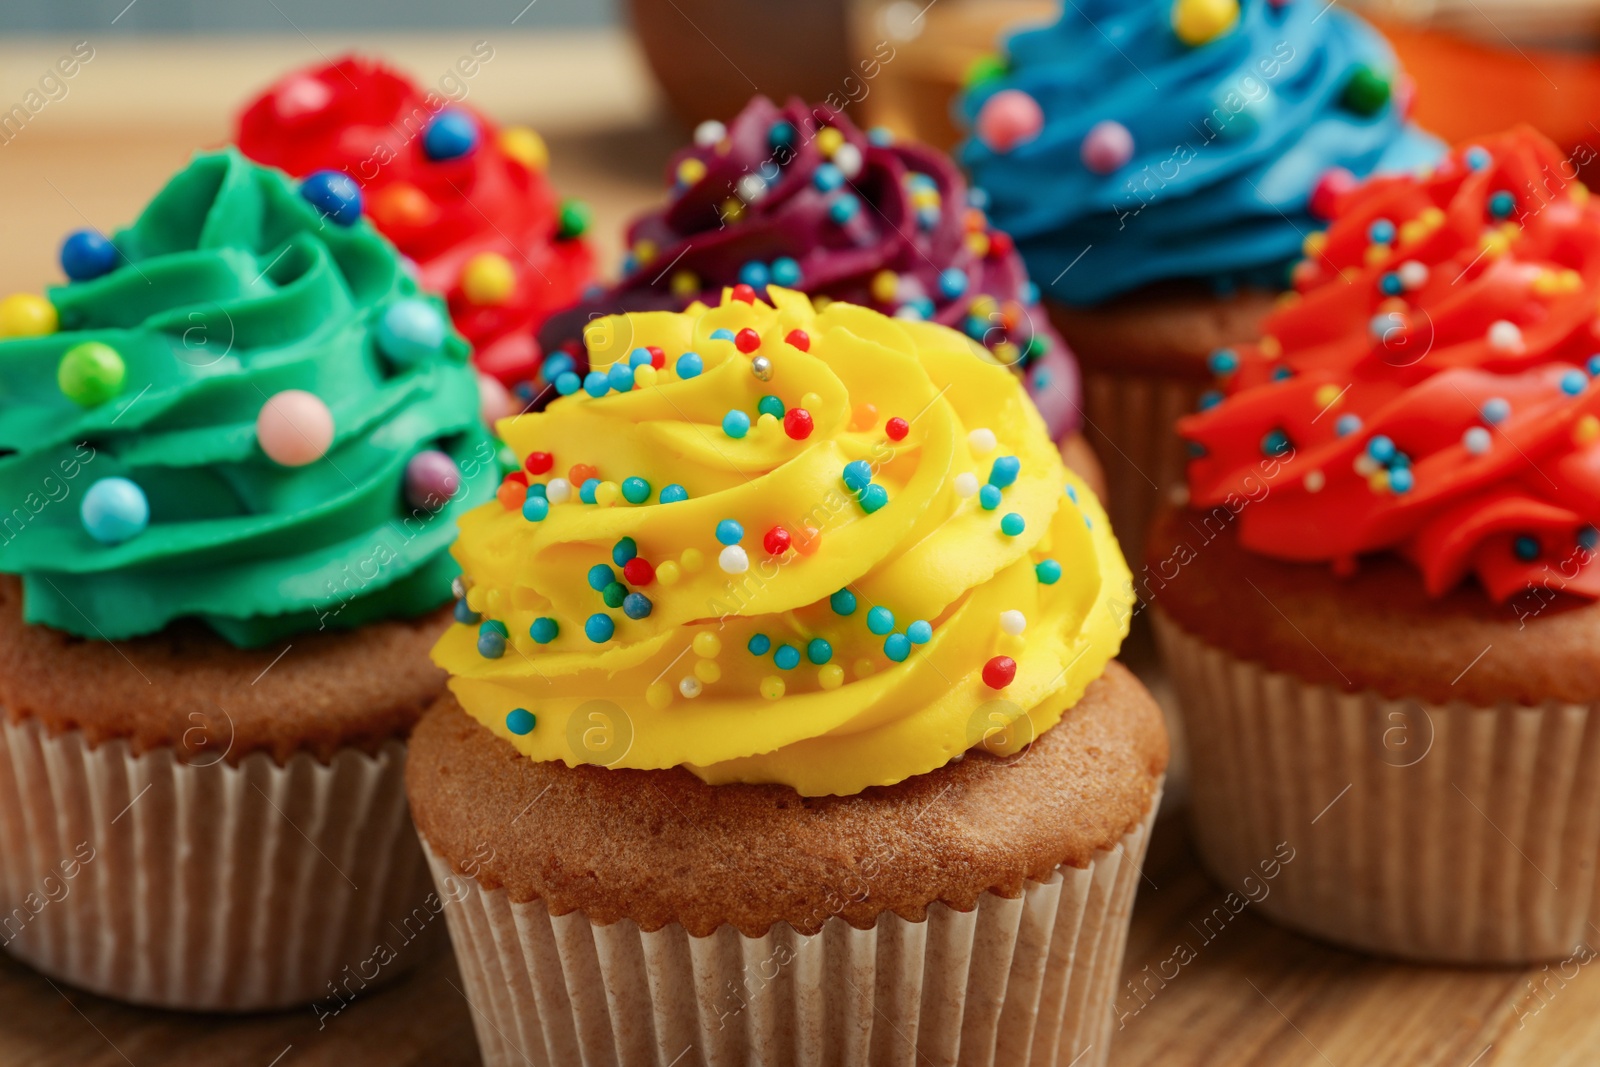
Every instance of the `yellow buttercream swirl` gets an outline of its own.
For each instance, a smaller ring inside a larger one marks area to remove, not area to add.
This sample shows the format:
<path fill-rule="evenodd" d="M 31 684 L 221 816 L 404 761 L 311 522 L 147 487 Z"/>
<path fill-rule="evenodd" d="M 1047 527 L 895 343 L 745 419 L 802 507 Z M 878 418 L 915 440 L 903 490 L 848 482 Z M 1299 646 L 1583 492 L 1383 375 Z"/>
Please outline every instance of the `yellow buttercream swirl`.
<path fill-rule="evenodd" d="M 936 769 L 978 743 L 999 754 L 1018 750 L 1058 721 L 1115 654 L 1127 632 L 1130 576 L 1097 499 L 1065 466 L 1016 378 L 960 333 L 835 302 L 818 312 L 806 296 L 773 288 L 771 306 L 728 299 L 718 308 L 621 316 L 593 323 L 585 336 L 593 368 L 603 372 L 641 347 L 659 347 L 666 363 L 630 391 L 559 398 L 545 412 L 504 419 L 497 428 L 521 460 L 538 451 L 553 455 L 555 469 L 532 480 L 565 478 L 572 464 L 591 465 L 602 482 L 595 505 L 580 502 L 578 485 L 539 522 L 500 501 L 466 514 L 454 552 L 469 587 L 467 605 L 510 634 L 503 656 L 484 655 L 478 624 L 455 624 L 434 651 L 464 709 L 531 759 L 635 768 L 685 766 L 708 782 L 781 782 L 806 795 L 851 794 Z M 608 607 L 589 579 L 595 564 L 613 566 L 613 548 L 626 537 L 657 572 L 649 583 L 626 587 L 652 601 L 647 618 Z M 931 625 L 932 636 L 896 663 L 866 619 L 873 605 L 891 610 L 897 636 L 919 619 Z M 870 514 L 841 478 L 847 463 L 867 462 L 888 502 Z M 765 395 L 810 412 L 814 429 L 799 440 L 757 405 Z M 974 490 L 1004 456 L 1016 456 L 1019 472 L 990 511 Z M 717 525 L 727 518 L 742 525 L 745 572 L 724 571 Z M 997 655 L 1016 661 L 1015 679 L 999 690 L 986 684 L 983 668 Z M 650 482 L 647 502 L 631 504 L 613 488 L 631 476 Z M 769 529 L 782 525 L 795 545 L 775 558 L 762 545 Z M 609 616 L 615 635 L 598 644 L 585 634 L 586 619 Z M 745 411 L 754 423 L 742 439 L 722 428 L 729 410 Z M 702 356 L 704 373 L 680 379 L 675 362 L 688 350 Z M 559 635 L 542 644 L 529 632 L 537 620 L 555 620 Z M 747 355 L 730 337 L 749 327 L 761 346 Z M 831 596 L 842 589 L 854 595 L 855 611 L 840 615 Z M 688 499 L 659 504 L 662 487 L 681 484 Z M 798 653 L 799 665 L 782 670 L 776 658 L 783 645 Z M 1002 530 L 1002 519 L 1014 513 L 1025 525 L 1015 536 Z M 885 424 L 898 416 L 910 427 L 894 441 Z M 769 382 L 752 373 L 755 356 L 770 361 Z M 795 329 L 808 335 L 806 350 L 787 340 Z"/>

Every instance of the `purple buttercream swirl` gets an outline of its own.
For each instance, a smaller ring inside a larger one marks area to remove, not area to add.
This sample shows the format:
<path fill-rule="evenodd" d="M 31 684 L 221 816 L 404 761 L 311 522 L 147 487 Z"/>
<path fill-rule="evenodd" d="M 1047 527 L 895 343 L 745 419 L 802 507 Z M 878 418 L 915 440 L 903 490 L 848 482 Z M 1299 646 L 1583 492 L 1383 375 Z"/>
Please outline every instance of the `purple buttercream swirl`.
<path fill-rule="evenodd" d="M 552 382 L 566 352 L 584 374 L 581 328 L 595 317 L 626 311 L 680 310 L 696 300 L 719 303 L 724 288 L 745 282 L 759 291 L 768 282 L 906 317 L 929 319 L 961 330 L 1017 369 L 1055 437 L 1080 429 L 1080 385 L 1076 362 L 1038 304 L 1038 293 L 1008 235 L 993 229 L 953 162 L 925 145 L 891 142 L 875 131 L 870 138 L 836 109 L 793 101 L 783 108 L 756 96 L 726 129 L 710 122 L 697 131 L 696 143 L 675 155 L 669 167 L 670 198 L 665 205 L 636 219 L 628 229 L 629 252 L 619 283 L 550 318 L 538 335 Z M 541 401 L 557 395 L 554 385 L 539 382 Z"/>

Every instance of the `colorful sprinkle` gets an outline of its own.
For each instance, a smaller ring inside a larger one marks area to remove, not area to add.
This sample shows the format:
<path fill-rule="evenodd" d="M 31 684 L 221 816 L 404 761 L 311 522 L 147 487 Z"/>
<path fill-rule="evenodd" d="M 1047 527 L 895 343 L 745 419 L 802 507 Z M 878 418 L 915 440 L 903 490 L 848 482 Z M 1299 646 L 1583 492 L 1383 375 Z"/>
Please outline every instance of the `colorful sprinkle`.
<path fill-rule="evenodd" d="M 752 655 L 763 656 L 770 650 L 772 644 L 771 640 L 766 634 L 756 633 L 751 636 L 747 643 L 747 649 Z"/>
<path fill-rule="evenodd" d="M 1025 530 L 1025 520 L 1021 514 L 1013 512 L 1003 516 L 1000 524 L 1002 532 L 1008 536 L 1014 537 L 1019 535 Z"/>
<path fill-rule="evenodd" d="M 715 529 L 715 536 L 718 542 L 724 545 L 735 545 L 742 541 L 744 530 L 741 524 L 732 518 L 719 521 Z"/>
<path fill-rule="evenodd" d="M 735 439 L 743 439 L 748 433 L 751 426 L 750 416 L 745 412 L 737 410 L 731 410 L 725 414 L 722 423 L 722 429 L 726 436 Z"/>
<path fill-rule="evenodd" d="M 806 409 L 797 407 L 790 410 L 783 415 L 783 426 L 788 437 L 795 440 L 803 440 L 809 437 L 813 431 L 814 425 L 812 416 Z"/>
<path fill-rule="evenodd" d="M 1036 579 L 1043 585 L 1053 585 L 1061 578 L 1062 570 L 1060 563 L 1053 559 L 1047 559 L 1035 564 Z"/>
<path fill-rule="evenodd" d="M 820 666 L 829 663 L 834 653 L 831 644 L 823 638 L 818 637 L 810 640 L 807 645 L 806 654 L 807 658 L 812 664 Z"/>
<path fill-rule="evenodd" d="M 688 498 L 687 490 L 681 485 L 674 483 L 663 487 L 658 496 L 659 503 L 669 503 L 682 501 Z"/>
<path fill-rule="evenodd" d="M 853 614 L 857 608 L 857 599 L 855 594 L 847 589 L 841 589 L 830 595 L 829 599 L 830 607 L 836 615 L 848 616 Z"/>
<path fill-rule="evenodd" d="M 892 611 L 882 606 L 874 606 L 867 613 L 867 625 L 870 632 L 880 636 L 890 633 L 894 628 L 895 619 Z"/>
<path fill-rule="evenodd" d="M 537 617 L 530 626 L 530 637 L 537 643 L 541 645 L 549 644 L 559 636 L 559 624 L 556 619 L 549 617 Z"/>
<path fill-rule="evenodd" d="M 775 665 L 782 670 L 791 670 L 798 666 L 801 656 L 800 651 L 792 645 L 784 644 L 777 647 L 774 656 Z"/>
<path fill-rule="evenodd" d="M 925 644 L 932 639 L 933 632 L 931 624 L 925 620 L 916 620 L 907 627 L 906 634 L 911 643 L 915 645 Z"/>
<path fill-rule="evenodd" d="M 148 526 L 150 515 L 148 499 L 142 488 L 132 481 L 121 477 L 109 477 L 98 480 L 89 487 L 80 506 L 80 519 L 87 533 L 97 542 L 110 545 L 123 543 L 141 534 Z"/>
<path fill-rule="evenodd" d="M 505 721 L 507 730 L 514 735 L 523 736 L 532 732 L 536 725 L 536 716 L 525 708 L 516 708 L 508 713 Z"/>
<path fill-rule="evenodd" d="M 780 556 L 791 548 L 791 536 L 788 530 L 781 525 L 774 525 L 763 535 L 763 546 L 768 553 L 774 556 Z"/>
<path fill-rule="evenodd" d="M 656 575 L 655 568 L 649 561 L 637 557 L 627 561 L 623 566 L 623 577 L 628 584 L 637 587 L 650 585 Z"/>
<path fill-rule="evenodd" d="M 1011 684 L 1015 677 L 1017 666 L 1014 660 L 1006 656 L 995 656 L 985 663 L 982 673 L 983 681 L 990 688 L 998 690 L 1006 687 Z"/>
<path fill-rule="evenodd" d="M 886 637 L 883 647 L 884 654 L 893 662 L 903 662 L 908 658 L 912 648 L 912 644 L 908 636 L 902 633 L 891 633 Z"/>
<path fill-rule="evenodd" d="M 603 613 L 595 613 L 588 617 L 585 623 L 585 634 L 590 641 L 597 644 L 607 642 L 613 637 L 615 630 L 615 623 L 611 617 Z"/>
<path fill-rule="evenodd" d="M 978 492 L 980 506 L 985 510 L 992 511 L 998 507 L 1002 499 L 1002 492 L 999 487 L 989 484 L 984 484 Z"/>
<path fill-rule="evenodd" d="M 719 557 L 719 567 L 726 573 L 734 574 L 743 573 L 748 569 L 749 564 L 747 552 L 740 545 L 730 545 L 721 550 Z"/>
<path fill-rule="evenodd" d="M 635 620 L 643 619 L 649 616 L 653 609 L 653 604 L 649 597 L 642 593 L 635 591 L 627 594 L 621 605 L 624 612 L 628 618 Z"/>
<path fill-rule="evenodd" d="M 909 423 L 903 418 L 897 416 L 889 419 L 885 425 L 885 433 L 892 441 L 902 441 L 909 433 Z"/>
<path fill-rule="evenodd" d="M 1020 460 L 1015 456 L 1003 456 L 996 459 L 992 465 L 987 484 L 1003 489 L 1009 487 L 1014 483 L 1020 471 Z"/>
<path fill-rule="evenodd" d="M 882 485 L 870 484 L 860 491 L 857 497 L 862 510 L 868 514 L 874 513 L 886 505 L 888 501 L 888 492 Z"/>

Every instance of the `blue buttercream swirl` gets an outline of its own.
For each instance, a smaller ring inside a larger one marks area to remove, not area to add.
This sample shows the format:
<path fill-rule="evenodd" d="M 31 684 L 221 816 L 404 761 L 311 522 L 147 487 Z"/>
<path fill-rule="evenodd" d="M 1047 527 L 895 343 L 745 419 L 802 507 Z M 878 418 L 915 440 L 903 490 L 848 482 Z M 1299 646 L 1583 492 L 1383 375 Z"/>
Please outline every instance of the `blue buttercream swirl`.
<path fill-rule="evenodd" d="M 1347 12 L 1310 0 L 1242 0 L 1237 25 L 1202 45 L 1190 47 L 1172 29 L 1172 0 L 1074 0 L 1055 24 L 1019 33 L 1006 41 L 1007 73 L 974 86 L 956 105 L 970 127 L 987 99 L 1003 89 L 1019 89 L 1038 101 L 1045 119 L 1039 136 L 1002 153 L 971 137 L 960 150 L 962 160 L 989 195 L 994 223 L 1012 234 L 1047 298 L 1088 306 L 1152 283 L 1173 279 L 1205 279 L 1224 290 L 1243 283 L 1281 288 L 1306 234 L 1322 226 L 1310 211 L 1311 192 L 1324 172 L 1342 167 L 1357 176 L 1419 169 L 1440 157 L 1444 146 L 1406 120 L 1395 93 L 1366 115 L 1346 103 L 1352 75 L 1364 67 L 1391 83 L 1398 82 L 1398 66 L 1385 41 L 1371 26 Z M 1121 123 L 1133 136 L 1132 158 L 1105 175 L 1088 169 L 1080 155 L 1086 133 L 1105 119 Z"/>

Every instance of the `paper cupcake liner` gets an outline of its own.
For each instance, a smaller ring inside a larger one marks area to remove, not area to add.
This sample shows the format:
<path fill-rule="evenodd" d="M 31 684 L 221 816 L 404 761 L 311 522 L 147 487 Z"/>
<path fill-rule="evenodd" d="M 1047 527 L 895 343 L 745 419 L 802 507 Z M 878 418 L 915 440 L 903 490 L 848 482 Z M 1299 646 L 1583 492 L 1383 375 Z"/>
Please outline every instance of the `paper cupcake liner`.
<path fill-rule="evenodd" d="M 790 1067 L 977 1067 L 1091 1067 L 1105 1063 L 1115 1021 L 1111 1008 L 1158 793 L 1145 822 L 1084 869 L 1064 867 L 1014 900 L 986 893 L 972 911 L 962 913 L 936 903 L 920 923 L 885 914 L 871 929 L 859 930 L 834 915 L 816 935 L 803 936 L 784 923 L 753 939 L 725 925 L 708 937 L 693 937 L 676 924 L 648 933 L 628 919 L 600 927 L 578 912 L 553 917 L 542 902 L 512 903 L 503 889 L 485 889 L 424 845 L 442 899 L 486 1067 L 645 1067 Z"/>
<path fill-rule="evenodd" d="M 1157 609 L 1156 629 L 1183 713 L 1191 760 L 1191 804 L 1198 849 L 1213 874 L 1228 888 L 1267 893 L 1255 906 L 1284 924 L 1335 943 L 1379 954 L 1427 961 L 1512 964 L 1564 958 L 1600 936 L 1596 873 L 1600 863 L 1600 706 L 1550 703 L 1539 707 L 1440 705 L 1312 685 L 1239 659 L 1190 635 Z M 1293 858 L 1265 871 L 1291 849 Z"/>
<path fill-rule="evenodd" d="M 90 747 L 78 731 L 49 736 L 36 721 L 0 722 L 0 946 L 40 971 L 79 988 L 133 1003 L 187 1010 L 255 1011 L 327 1000 L 330 1012 L 358 994 L 399 974 L 423 956 L 438 927 L 429 878 L 412 828 L 403 786 L 404 745 L 391 740 L 374 756 L 346 749 L 325 765 L 302 753 L 281 767 L 259 752 L 234 765 L 182 763 L 169 748 L 134 756 L 125 740 Z"/>
<path fill-rule="evenodd" d="M 1122 376 L 1084 369 L 1085 431 L 1104 468 L 1109 492 L 1105 507 L 1126 558 L 1135 564 L 1144 559 L 1145 536 L 1162 501 L 1184 488 L 1188 454 L 1174 427 L 1179 418 L 1195 411 L 1204 386 L 1191 380 L 1146 376 Z"/>

